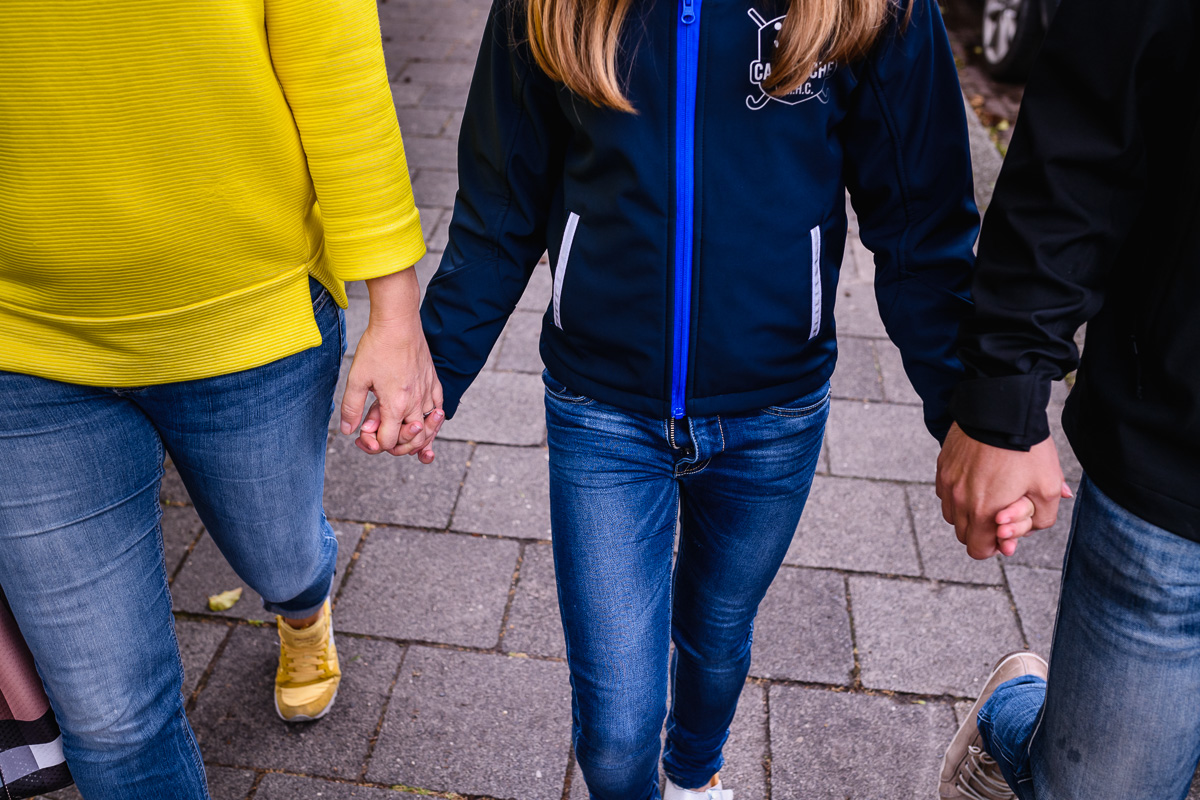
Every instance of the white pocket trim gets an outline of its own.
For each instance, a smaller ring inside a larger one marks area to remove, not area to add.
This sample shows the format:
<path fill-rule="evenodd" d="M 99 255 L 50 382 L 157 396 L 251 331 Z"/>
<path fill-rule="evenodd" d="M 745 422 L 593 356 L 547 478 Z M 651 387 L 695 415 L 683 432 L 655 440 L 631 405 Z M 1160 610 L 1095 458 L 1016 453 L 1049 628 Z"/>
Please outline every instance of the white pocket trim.
<path fill-rule="evenodd" d="M 577 213 L 571 212 L 568 217 L 556 266 L 553 285 L 553 317 L 555 326 L 561 330 L 562 328 L 560 309 L 561 295 L 565 274 L 580 217 Z"/>
<path fill-rule="evenodd" d="M 812 306 L 811 310 L 812 320 L 809 337 L 810 341 L 819 334 L 822 322 L 823 289 L 821 271 L 821 254 L 822 242 L 820 226 L 811 229 L 810 233 L 812 249 L 811 271 L 812 293 Z"/>

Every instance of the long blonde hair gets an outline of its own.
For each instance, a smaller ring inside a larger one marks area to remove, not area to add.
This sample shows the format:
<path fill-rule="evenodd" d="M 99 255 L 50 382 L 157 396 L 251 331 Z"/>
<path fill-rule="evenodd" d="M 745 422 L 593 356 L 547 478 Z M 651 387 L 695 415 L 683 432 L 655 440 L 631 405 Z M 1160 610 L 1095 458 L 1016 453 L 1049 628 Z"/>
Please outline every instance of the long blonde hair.
<path fill-rule="evenodd" d="M 594 104 L 629 112 L 635 111 L 624 93 L 618 66 L 621 30 L 635 0 L 525 0 L 528 38 L 536 63 L 551 77 Z M 821 62 L 846 63 L 866 55 L 881 32 L 896 0 L 788 0 L 788 9 L 771 62 L 771 71 L 762 87 L 776 96 L 784 96 L 801 86 Z M 912 11 L 910 1 L 906 0 L 906 21 Z"/>

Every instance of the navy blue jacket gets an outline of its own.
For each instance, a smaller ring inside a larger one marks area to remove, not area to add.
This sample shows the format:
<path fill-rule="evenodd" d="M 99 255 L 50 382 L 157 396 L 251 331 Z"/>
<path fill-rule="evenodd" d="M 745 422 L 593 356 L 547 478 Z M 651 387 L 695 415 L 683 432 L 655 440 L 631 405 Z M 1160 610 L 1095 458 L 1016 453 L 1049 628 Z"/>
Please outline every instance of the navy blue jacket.
<path fill-rule="evenodd" d="M 833 306 L 847 228 L 845 193 L 848 186 L 865 243 L 875 254 L 877 299 L 885 324 L 924 403 L 927 426 L 941 439 L 950 425 L 949 400 L 963 369 L 954 352 L 959 322 L 970 310 L 969 288 L 977 226 L 965 116 L 955 66 L 935 1 L 917 0 L 907 27 L 898 13 L 868 57 L 856 64 L 820 66 L 805 85 L 785 98 L 769 97 L 761 87 L 782 10 L 768 11 L 769 0 L 664 0 L 637 3 L 626 25 L 622 67 L 636 115 L 598 108 L 551 81 L 534 63 L 525 40 L 522 2 L 496 0 L 484 36 L 460 134 L 458 193 L 446 251 L 422 308 L 423 319 L 450 415 L 487 357 L 543 252 L 548 249 L 555 289 L 544 319 L 540 352 L 550 372 L 572 390 L 625 409 L 662 418 L 740 413 L 787 402 L 818 388 L 833 372 L 836 354 Z"/>

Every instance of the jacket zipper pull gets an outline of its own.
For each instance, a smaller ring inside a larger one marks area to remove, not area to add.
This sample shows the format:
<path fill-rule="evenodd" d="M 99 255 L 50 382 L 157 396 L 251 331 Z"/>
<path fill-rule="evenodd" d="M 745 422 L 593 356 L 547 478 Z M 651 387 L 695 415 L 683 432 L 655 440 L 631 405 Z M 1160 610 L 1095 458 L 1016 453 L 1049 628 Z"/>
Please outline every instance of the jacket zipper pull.
<path fill-rule="evenodd" d="M 694 22 L 696 18 L 695 11 L 695 0 L 681 0 L 682 4 L 681 18 L 681 22 L 686 25 Z"/>

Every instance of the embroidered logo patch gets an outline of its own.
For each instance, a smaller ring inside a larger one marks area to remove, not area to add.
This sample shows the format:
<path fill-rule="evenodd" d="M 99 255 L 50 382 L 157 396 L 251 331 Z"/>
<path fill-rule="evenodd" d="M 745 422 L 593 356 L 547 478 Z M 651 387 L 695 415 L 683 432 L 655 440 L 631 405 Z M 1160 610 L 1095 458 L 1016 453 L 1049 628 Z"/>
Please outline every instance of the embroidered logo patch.
<path fill-rule="evenodd" d="M 818 64 L 807 81 L 785 96 L 779 97 L 771 95 L 761 85 L 771 73 L 770 57 L 778 43 L 777 38 L 786 16 L 780 16 L 767 21 L 753 8 L 747 12 L 758 28 L 758 57 L 750 65 L 750 82 L 758 88 L 757 93 L 753 93 L 746 98 L 746 104 L 749 109 L 757 111 L 774 101 L 790 105 L 795 105 L 815 99 L 824 104 L 829 102 L 827 80 L 836 70 L 836 64 Z"/>

